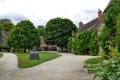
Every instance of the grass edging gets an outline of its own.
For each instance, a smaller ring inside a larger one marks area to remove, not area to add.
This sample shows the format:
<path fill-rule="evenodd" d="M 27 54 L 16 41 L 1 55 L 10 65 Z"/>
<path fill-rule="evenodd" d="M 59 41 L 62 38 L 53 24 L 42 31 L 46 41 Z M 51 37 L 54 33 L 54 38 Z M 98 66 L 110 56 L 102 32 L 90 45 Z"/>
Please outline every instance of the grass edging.
<path fill-rule="evenodd" d="M 85 63 L 88 64 L 96 64 L 101 62 L 102 60 L 102 58 L 100 57 L 94 57 L 96 58 L 91 58 L 86 60 Z"/>
<path fill-rule="evenodd" d="M 103 59 L 100 57 L 94 57 L 96 58 L 91 58 L 86 60 L 84 64 L 85 71 L 89 73 L 93 73 L 94 72 L 94 68 L 100 64 Z"/>
<path fill-rule="evenodd" d="M 29 57 L 29 53 L 23 53 L 17 52 L 15 53 L 18 58 L 18 67 L 21 68 L 27 68 L 32 67 L 45 62 L 56 58 L 62 56 L 60 54 L 47 52 L 41 52 L 39 53 L 40 59 L 36 60 L 30 60 Z"/>
<path fill-rule="evenodd" d="M 0 59 L 3 55 L 0 51 Z"/>

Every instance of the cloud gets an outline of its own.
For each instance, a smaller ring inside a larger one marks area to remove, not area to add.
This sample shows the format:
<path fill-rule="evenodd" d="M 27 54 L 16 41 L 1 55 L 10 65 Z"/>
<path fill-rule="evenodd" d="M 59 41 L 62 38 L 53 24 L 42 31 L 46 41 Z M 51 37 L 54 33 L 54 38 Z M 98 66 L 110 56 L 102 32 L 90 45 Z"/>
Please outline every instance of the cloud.
<path fill-rule="evenodd" d="M 40 25 L 45 26 L 48 21 L 43 19 L 35 20 L 31 19 L 32 23 L 33 22 L 36 27 L 38 27 Z"/>
<path fill-rule="evenodd" d="M 5 16 L 9 18 L 9 17 L 14 20 L 17 21 L 25 19 L 30 19 L 36 26 L 41 25 L 45 25 L 49 19 L 51 19 L 57 17 L 68 18 L 70 19 L 77 25 L 79 21 L 83 21 L 85 23 L 96 17 L 97 17 L 97 13 L 98 9 L 101 9 L 103 11 L 107 5 L 110 0 L 91 0 L 93 1 L 89 0 L 0 0 L 0 15 Z"/>
<path fill-rule="evenodd" d="M 15 24 L 20 21 L 23 20 L 29 19 L 27 17 L 20 14 L 14 13 L 10 13 L 8 14 L 0 15 L 0 18 L 3 19 L 8 18 L 6 19 L 11 19 L 14 23 Z"/>
<path fill-rule="evenodd" d="M 72 19 L 78 27 L 80 21 L 84 23 L 84 24 L 90 21 L 91 21 L 91 20 L 96 18 L 98 13 L 98 10 L 93 10 L 95 9 L 91 10 L 87 9 L 89 10 L 82 10 L 78 12 L 75 14 L 74 13 L 74 18 Z"/>
<path fill-rule="evenodd" d="M 0 2 L 4 2 L 8 0 L 0 0 Z"/>

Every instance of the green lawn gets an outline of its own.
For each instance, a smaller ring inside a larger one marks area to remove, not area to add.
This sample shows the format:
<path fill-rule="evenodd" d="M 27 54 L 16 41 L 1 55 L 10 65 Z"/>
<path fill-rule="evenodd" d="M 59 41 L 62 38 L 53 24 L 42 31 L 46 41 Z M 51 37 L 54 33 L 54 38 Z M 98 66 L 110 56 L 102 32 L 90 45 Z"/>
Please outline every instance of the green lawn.
<path fill-rule="evenodd" d="M 3 55 L 2 52 L 1 54 L 0 52 L 0 59 Z"/>
<path fill-rule="evenodd" d="M 87 68 L 88 72 L 88 73 L 92 74 L 90 73 L 94 73 L 96 65 L 97 66 L 100 62 L 101 64 L 102 58 L 101 57 L 97 57 L 95 58 L 91 58 L 85 61 L 85 65 L 86 63 L 85 68 Z"/>
<path fill-rule="evenodd" d="M 86 60 L 85 63 L 88 64 L 94 64 L 101 63 L 101 61 L 105 60 L 105 59 L 101 57 L 97 57 L 95 58 L 91 58 Z M 116 54 L 116 58 L 120 58 L 120 54 Z"/>
<path fill-rule="evenodd" d="M 86 64 L 96 64 L 101 62 L 102 60 L 102 58 L 101 57 L 97 57 L 95 58 L 91 58 L 85 61 Z"/>
<path fill-rule="evenodd" d="M 20 53 L 16 52 L 15 54 L 17 55 L 18 59 L 18 67 L 21 68 L 26 68 L 35 66 L 44 62 L 48 61 L 52 59 L 54 59 L 61 56 L 61 55 L 54 53 L 44 52 L 42 52 L 38 55 L 40 55 L 40 59 L 38 60 L 30 60 L 29 58 L 29 54 L 27 53 Z"/>

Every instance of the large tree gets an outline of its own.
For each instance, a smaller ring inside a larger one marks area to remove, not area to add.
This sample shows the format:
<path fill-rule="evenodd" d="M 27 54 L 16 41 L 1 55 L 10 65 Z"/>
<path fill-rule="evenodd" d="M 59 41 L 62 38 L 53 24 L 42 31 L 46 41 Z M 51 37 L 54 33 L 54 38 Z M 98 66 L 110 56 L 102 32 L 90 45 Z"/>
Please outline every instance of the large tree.
<path fill-rule="evenodd" d="M 39 37 L 37 29 L 36 29 L 31 21 L 27 20 L 22 20 L 24 21 L 19 22 L 12 31 L 9 37 L 8 36 L 8 41 L 7 41 L 9 46 L 17 49 L 24 49 L 24 52 L 26 52 L 26 49 L 30 49 L 34 46 L 38 46 L 39 44 Z"/>
<path fill-rule="evenodd" d="M 43 36 L 44 38 L 45 34 L 45 27 L 40 25 L 38 27 L 38 32 L 39 36 Z"/>
<path fill-rule="evenodd" d="M 7 31 L 11 31 L 11 29 L 12 29 L 14 25 L 10 19 L 0 19 L 0 25 L 3 30 Z"/>
<path fill-rule="evenodd" d="M 53 18 L 55 19 L 51 19 L 50 22 L 49 20 L 46 26 L 46 35 L 45 39 L 47 43 L 48 44 L 52 45 L 56 45 L 59 46 L 62 50 L 64 47 L 67 48 L 68 40 L 68 38 L 72 36 L 72 31 L 76 31 L 77 28 L 75 24 L 73 24 L 73 22 L 71 20 L 67 19 L 57 18 Z"/>

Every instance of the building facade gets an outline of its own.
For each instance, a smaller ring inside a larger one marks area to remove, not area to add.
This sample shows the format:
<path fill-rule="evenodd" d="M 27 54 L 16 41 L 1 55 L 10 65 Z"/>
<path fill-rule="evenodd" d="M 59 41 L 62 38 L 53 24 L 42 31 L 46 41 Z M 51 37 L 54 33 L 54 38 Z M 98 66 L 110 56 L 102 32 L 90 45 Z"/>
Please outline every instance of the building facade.
<path fill-rule="evenodd" d="M 7 45 L 7 38 L 9 34 L 9 32 L 3 30 L 1 31 L 2 35 L 0 42 L 0 47 L 6 47 Z"/>
<path fill-rule="evenodd" d="M 89 30 L 101 30 L 101 29 L 104 25 L 103 21 L 104 19 L 106 10 L 111 6 L 113 1 L 116 1 L 114 0 L 110 0 L 110 1 L 107 6 L 103 12 L 99 9 L 97 15 L 98 13 L 98 17 L 85 24 L 84 25 L 81 21 L 79 24 L 79 28 L 78 32 L 81 32 Z"/>

